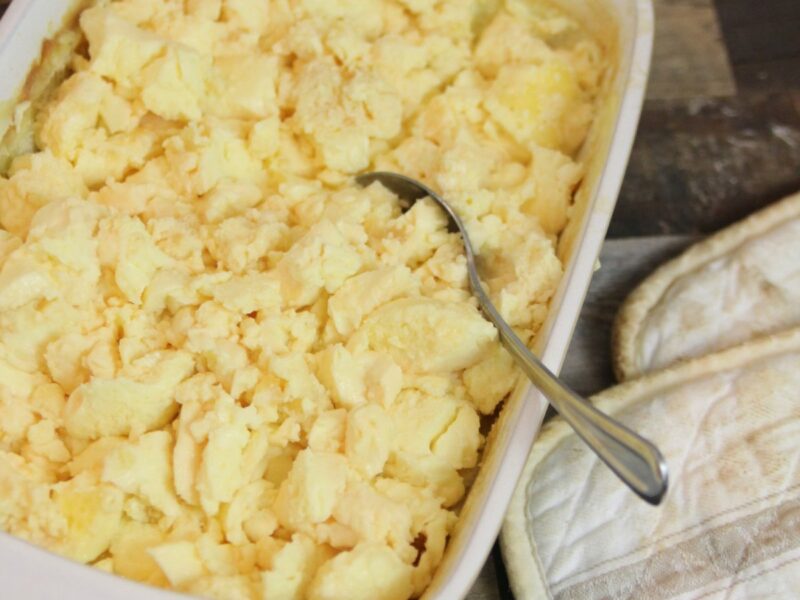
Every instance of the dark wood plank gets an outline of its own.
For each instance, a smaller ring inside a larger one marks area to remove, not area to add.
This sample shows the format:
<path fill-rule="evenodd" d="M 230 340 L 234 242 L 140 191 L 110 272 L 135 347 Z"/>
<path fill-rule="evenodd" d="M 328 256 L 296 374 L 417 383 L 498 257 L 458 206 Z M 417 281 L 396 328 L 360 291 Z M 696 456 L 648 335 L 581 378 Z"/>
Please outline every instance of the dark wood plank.
<path fill-rule="evenodd" d="M 721 23 L 739 26 L 746 26 L 752 23 L 774 23 L 798 17 L 798 0 L 763 0 L 759 1 L 749 0 L 714 0 Z"/>
<path fill-rule="evenodd" d="M 610 238 L 643 235 L 708 233 L 724 226 L 800 187 L 800 115 L 794 95 L 776 93 L 752 93 L 734 98 L 647 102 L 609 233 Z"/>
<path fill-rule="evenodd" d="M 513 596 L 509 590 L 507 578 L 503 565 L 499 545 L 495 544 L 491 554 L 474 585 L 466 597 L 466 600 L 513 600 Z"/>
<path fill-rule="evenodd" d="M 667 234 L 696 234 L 716 230 L 800 187 L 800 35 L 800 3 L 796 0 L 716 0 L 713 5 L 718 15 L 704 28 L 695 29 L 686 21 L 694 17 L 708 19 L 709 4 L 700 0 L 656 0 L 656 45 L 651 73 L 651 91 L 645 104 L 638 135 L 609 235 L 615 237 Z M 662 63 L 672 61 L 686 65 L 687 71 L 702 63 L 701 49 L 716 55 L 722 46 L 736 82 L 735 96 L 722 97 L 710 82 L 707 91 L 692 95 L 655 93 L 661 88 L 686 86 L 679 72 L 663 71 Z M 685 33 L 671 31 L 679 28 L 706 41 L 678 44 Z M 670 58 L 671 51 L 682 57 Z"/>
<path fill-rule="evenodd" d="M 511 590 L 508 577 L 503 560 L 501 550 L 499 544 L 496 543 L 492 551 L 491 559 L 494 563 L 495 567 L 496 578 L 498 593 L 498 600 L 514 600 L 514 596 Z"/>
<path fill-rule="evenodd" d="M 797 1 L 773 0 L 766 2 L 754 2 L 750 0 L 717 0 L 716 5 L 730 59 L 733 64 L 800 56 L 800 5 Z"/>
<path fill-rule="evenodd" d="M 790 94 L 800 88 L 800 3 L 795 0 L 772 0 L 756 3 L 749 0 L 717 0 L 716 5 L 720 23 L 737 85 L 744 94 L 750 91 L 777 91 Z"/>
<path fill-rule="evenodd" d="M 745 90 L 755 89 L 791 95 L 793 91 L 800 91 L 800 55 L 791 57 L 778 59 L 751 61 L 734 65 L 733 69 L 738 87 Z M 795 110 L 800 111 L 796 106 Z"/>

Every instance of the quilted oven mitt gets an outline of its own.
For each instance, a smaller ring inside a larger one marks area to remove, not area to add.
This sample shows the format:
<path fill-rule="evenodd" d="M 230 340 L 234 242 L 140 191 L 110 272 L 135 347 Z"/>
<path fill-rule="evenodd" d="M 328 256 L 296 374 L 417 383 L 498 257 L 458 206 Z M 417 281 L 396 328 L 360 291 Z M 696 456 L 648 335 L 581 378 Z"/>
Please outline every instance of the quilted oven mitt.
<path fill-rule="evenodd" d="M 663 505 L 654 508 L 632 495 L 559 418 L 545 425 L 532 451 L 506 517 L 501 543 L 513 590 L 519 599 L 552 597 L 560 599 L 643 598 L 800 598 L 800 326 L 800 294 L 800 193 L 754 215 L 704 241 L 656 271 L 631 296 L 619 314 L 615 349 L 616 371 L 624 378 L 638 377 L 593 397 L 593 402 L 658 444 L 670 467 L 671 486 Z"/>
<path fill-rule="evenodd" d="M 800 325 L 800 191 L 756 213 L 697 244 L 677 258 L 664 264 L 638 286 L 621 307 L 616 320 L 612 345 L 615 373 L 623 381 L 672 364 L 677 360 L 699 356 L 729 347 L 760 335 Z"/>

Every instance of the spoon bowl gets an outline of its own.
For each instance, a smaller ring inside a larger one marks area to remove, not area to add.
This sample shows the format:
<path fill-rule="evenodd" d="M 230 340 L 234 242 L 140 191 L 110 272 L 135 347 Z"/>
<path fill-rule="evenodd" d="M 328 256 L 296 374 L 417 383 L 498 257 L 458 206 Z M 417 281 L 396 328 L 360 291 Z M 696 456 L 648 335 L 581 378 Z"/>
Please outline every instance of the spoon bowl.
<path fill-rule="evenodd" d="M 446 201 L 425 185 L 404 175 L 388 172 L 370 172 L 356 177 L 357 184 L 365 187 L 377 182 L 410 205 L 423 198 L 431 198 L 448 216 L 448 231 L 460 234 L 465 250 L 470 287 L 487 319 L 497 327 L 500 341 L 533 383 L 565 420 L 606 465 L 633 491 L 647 502 L 656 505 L 660 503 L 668 488 L 668 473 L 665 461 L 659 450 L 649 441 L 634 432 L 618 421 L 600 411 L 573 391 L 549 370 L 523 343 L 496 309 L 482 285 L 476 265 L 476 256 L 467 231 L 458 215 Z"/>

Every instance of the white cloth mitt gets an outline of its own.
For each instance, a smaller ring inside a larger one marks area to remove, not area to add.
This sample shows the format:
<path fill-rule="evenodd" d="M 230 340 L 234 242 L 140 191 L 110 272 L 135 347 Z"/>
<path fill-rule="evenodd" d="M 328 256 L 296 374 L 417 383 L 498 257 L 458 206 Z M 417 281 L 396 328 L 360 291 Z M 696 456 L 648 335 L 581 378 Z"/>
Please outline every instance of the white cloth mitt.
<path fill-rule="evenodd" d="M 518 600 L 551 597 L 561 600 L 689 598 L 700 599 L 800 598 L 800 329 L 795 329 L 696 359 L 607 390 L 591 400 L 660 446 L 670 467 L 671 486 L 664 502 L 657 508 L 644 503 L 626 488 L 559 418 L 548 423 L 537 440 L 509 509 L 501 540 L 510 581 Z"/>
<path fill-rule="evenodd" d="M 615 373 L 622 381 L 671 365 L 678 361 L 731 347 L 760 335 L 773 333 L 800 325 L 800 193 L 795 193 L 694 245 L 677 258 L 664 264 L 638 286 L 621 307 L 616 320 L 612 348 Z"/>
<path fill-rule="evenodd" d="M 511 583 L 518 598 L 598 599 L 603 598 L 800 598 L 800 327 L 800 291 L 800 192 L 781 201 L 706 239 L 655 271 L 625 301 L 615 323 L 613 351 L 615 373 L 626 383 L 595 396 L 592 401 L 657 443 L 667 457 L 672 485 L 662 506 L 652 508 L 630 493 L 560 419 L 546 425 L 534 447 L 508 513 L 501 540 Z"/>

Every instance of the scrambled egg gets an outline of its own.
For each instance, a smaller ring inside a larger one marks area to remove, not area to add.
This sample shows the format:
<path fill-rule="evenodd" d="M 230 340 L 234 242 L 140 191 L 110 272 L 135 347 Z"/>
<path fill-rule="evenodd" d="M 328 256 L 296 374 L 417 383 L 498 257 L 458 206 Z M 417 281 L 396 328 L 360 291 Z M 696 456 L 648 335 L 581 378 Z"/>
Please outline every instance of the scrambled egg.
<path fill-rule="evenodd" d="M 420 202 L 404 213 L 395 197 L 377 184 L 362 190 L 350 183 L 353 174 L 371 168 L 398 170 L 438 188 L 463 216 L 480 254 L 486 283 L 500 311 L 527 341 L 540 327 L 562 271 L 553 243 L 569 217 L 572 194 L 583 173 L 574 155 L 586 135 L 603 72 L 603 52 L 571 19 L 544 4 L 519 0 L 341 0 L 122 0 L 98 2 L 79 16 L 87 47 L 73 55 L 70 75 L 35 116 L 36 152 L 16 157 L 0 188 L 0 528 L 82 562 L 149 584 L 219 598 L 404 600 L 422 593 L 439 563 L 465 491 L 463 475 L 479 461 L 481 415 L 491 415 L 516 382 L 516 370 L 469 294 L 462 247 L 433 203 Z"/>

